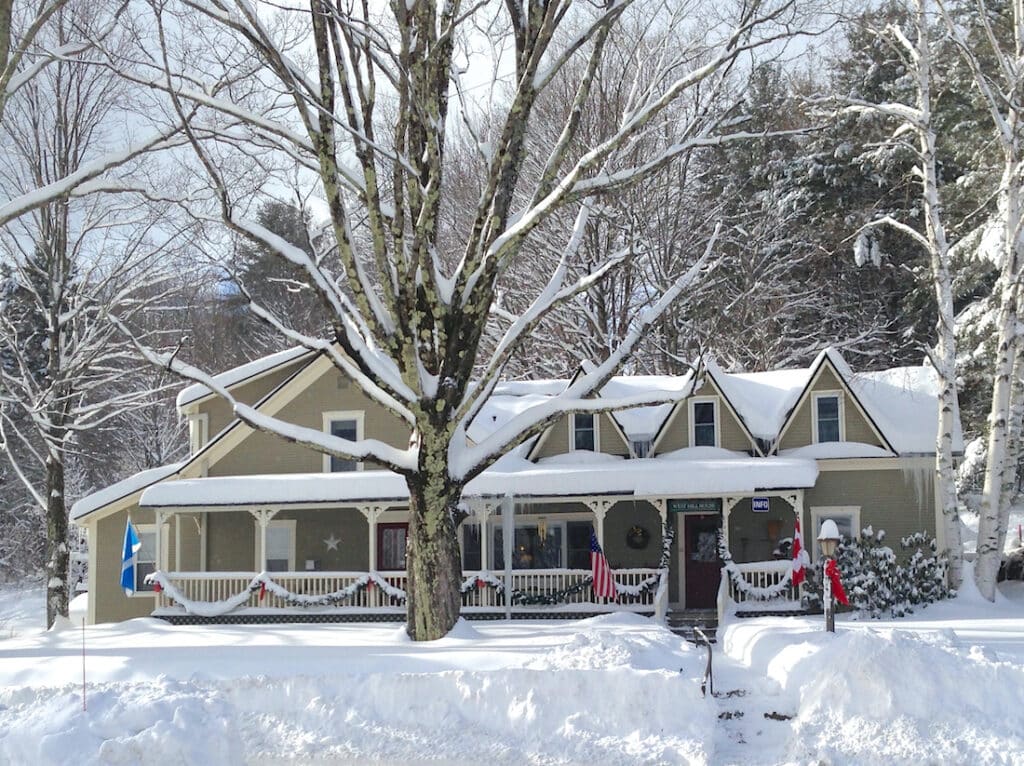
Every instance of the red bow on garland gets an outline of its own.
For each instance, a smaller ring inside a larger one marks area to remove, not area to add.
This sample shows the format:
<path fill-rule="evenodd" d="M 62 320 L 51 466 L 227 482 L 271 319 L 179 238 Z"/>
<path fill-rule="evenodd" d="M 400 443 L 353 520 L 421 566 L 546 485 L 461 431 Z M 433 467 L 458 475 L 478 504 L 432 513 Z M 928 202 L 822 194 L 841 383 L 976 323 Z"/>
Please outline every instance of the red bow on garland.
<path fill-rule="evenodd" d="M 834 559 L 829 559 L 826 564 L 825 569 L 825 575 L 830 578 L 832 589 L 832 593 L 838 603 L 849 606 L 849 600 L 842 585 L 837 564 Z"/>
<path fill-rule="evenodd" d="M 261 601 L 264 599 L 266 592 L 266 583 L 261 581 L 260 586 L 258 599 Z"/>

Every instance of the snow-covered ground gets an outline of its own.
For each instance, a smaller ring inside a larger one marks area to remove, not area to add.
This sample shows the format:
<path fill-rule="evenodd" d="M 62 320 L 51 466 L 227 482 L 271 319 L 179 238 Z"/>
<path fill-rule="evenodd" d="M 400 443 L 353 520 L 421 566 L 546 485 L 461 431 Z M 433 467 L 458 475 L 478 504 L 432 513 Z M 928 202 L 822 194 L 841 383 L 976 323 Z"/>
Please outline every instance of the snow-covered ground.
<path fill-rule="evenodd" d="M 1024 587 L 1003 585 L 1004 596 L 993 606 L 970 592 L 896 622 L 840 620 L 835 635 L 826 635 L 815 618 L 732 619 L 722 630 L 715 652 L 715 697 L 702 698 L 699 687 L 706 654 L 641 616 L 610 615 L 579 621 L 460 623 L 448 638 L 427 644 L 412 644 L 396 624 L 174 627 L 149 619 L 85 629 L 86 711 L 82 711 L 82 630 L 39 632 L 17 629 L 0 637 L 0 764 L 278 764 L 285 763 L 584 764 L 971 763 L 1017 763 L 1024 752 Z M 0 624 L 16 624 L 8 615 L 43 608 L 40 591 L 0 592 Z"/>

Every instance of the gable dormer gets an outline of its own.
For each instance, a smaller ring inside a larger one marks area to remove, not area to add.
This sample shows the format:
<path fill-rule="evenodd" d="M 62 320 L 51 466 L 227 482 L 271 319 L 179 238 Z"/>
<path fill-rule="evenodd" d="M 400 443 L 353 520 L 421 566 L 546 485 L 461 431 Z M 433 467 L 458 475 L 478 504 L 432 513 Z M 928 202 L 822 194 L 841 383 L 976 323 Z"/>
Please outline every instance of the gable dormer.
<path fill-rule="evenodd" d="M 715 368 L 712 363 L 704 366 L 703 383 L 672 408 L 658 432 L 651 447 L 651 455 L 668 453 L 681 449 L 695 447 L 713 447 L 756 455 L 760 453 L 755 440 L 720 385 L 715 379 Z"/>
<path fill-rule="evenodd" d="M 626 457 L 633 457 L 630 443 L 621 426 L 611 413 L 574 413 L 564 415 L 542 433 L 526 457 L 531 461 L 577 452 L 591 452 Z M 570 387 L 584 370 L 582 365 L 566 386 Z M 594 398 L 600 398 L 600 393 L 595 393 Z"/>
<path fill-rule="evenodd" d="M 850 370 L 835 350 L 830 349 L 821 353 L 815 362 L 807 384 L 783 425 L 776 443 L 776 452 L 806 447 L 810 445 L 843 442 L 864 444 L 896 453 L 849 383 Z"/>

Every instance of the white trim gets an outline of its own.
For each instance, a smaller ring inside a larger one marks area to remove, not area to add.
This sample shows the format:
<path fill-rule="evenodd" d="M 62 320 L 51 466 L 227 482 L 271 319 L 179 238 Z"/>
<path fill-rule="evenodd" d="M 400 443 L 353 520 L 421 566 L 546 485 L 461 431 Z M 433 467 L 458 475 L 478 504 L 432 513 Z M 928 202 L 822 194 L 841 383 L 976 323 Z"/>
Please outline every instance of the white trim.
<path fill-rule="evenodd" d="M 157 561 L 153 562 L 158 567 L 159 560 L 167 561 L 169 553 L 169 523 L 166 522 L 162 525 L 164 533 L 160 535 L 161 545 L 161 550 Z M 157 523 L 135 523 L 134 526 L 140 538 L 145 534 L 156 535 L 157 529 Z M 127 598 L 155 598 L 156 592 L 152 590 L 136 590 Z M 142 559 L 137 559 L 135 563 L 140 563 Z"/>
<path fill-rule="evenodd" d="M 589 450 L 577 450 L 575 444 L 575 419 L 577 415 L 583 415 L 590 414 L 592 418 L 594 437 L 594 453 L 601 453 L 600 424 L 600 413 L 593 412 L 591 413 L 581 412 L 583 413 L 570 413 L 567 418 L 569 433 L 569 439 L 568 444 L 569 448 L 569 452 L 580 451 L 591 451 Z"/>
<path fill-rule="evenodd" d="M 365 430 L 365 411 L 348 410 L 350 411 L 326 411 L 322 413 L 322 430 L 329 435 L 331 431 L 330 427 L 332 422 L 348 420 L 356 422 L 356 441 L 364 439 Z M 326 473 L 331 473 L 331 456 L 323 453 L 322 460 L 322 470 Z M 356 461 L 355 471 L 364 471 L 364 461 Z"/>
<path fill-rule="evenodd" d="M 819 440 L 818 417 L 818 400 L 826 398 L 837 398 L 837 408 L 839 432 L 839 442 L 846 442 L 844 391 L 838 390 L 825 390 L 812 392 L 811 399 L 811 417 L 812 423 L 811 444 L 821 443 Z"/>
<path fill-rule="evenodd" d="M 709 403 L 713 405 L 714 429 L 714 447 L 720 447 L 721 443 L 720 424 L 720 413 L 721 409 L 718 396 L 697 396 L 691 397 L 687 400 L 688 428 L 689 447 L 695 447 L 695 429 L 694 410 L 696 404 L 704 404 Z"/>
<path fill-rule="evenodd" d="M 289 529 L 290 537 L 288 572 L 296 572 L 296 520 L 292 519 L 272 519 L 267 522 L 267 529 L 276 527 Z M 259 521 L 254 518 L 255 532 L 254 557 L 254 563 L 257 571 L 262 571 L 265 561 L 260 561 L 260 548 L 261 538 Z"/>
<path fill-rule="evenodd" d="M 189 436 L 190 454 L 194 455 L 200 451 L 209 441 L 209 413 L 191 413 L 188 417 L 188 428 Z"/>
<path fill-rule="evenodd" d="M 861 506 L 851 506 L 810 506 L 810 515 L 811 525 L 808 533 L 804 534 L 805 548 L 810 550 L 812 562 L 820 561 L 820 547 L 817 541 L 821 520 L 838 516 L 852 516 L 851 532 L 855 537 L 859 537 L 861 526 Z"/>

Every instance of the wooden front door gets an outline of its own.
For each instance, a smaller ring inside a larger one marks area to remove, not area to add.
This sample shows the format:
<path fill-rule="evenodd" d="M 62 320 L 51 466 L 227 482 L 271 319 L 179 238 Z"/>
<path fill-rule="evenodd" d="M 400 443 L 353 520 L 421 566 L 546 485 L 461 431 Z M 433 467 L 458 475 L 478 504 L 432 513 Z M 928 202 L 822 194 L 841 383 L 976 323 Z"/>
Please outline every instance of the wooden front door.
<path fill-rule="evenodd" d="M 692 609 L 715 608 L 720 580 L 721 561 L 718 552 L 718 531 L 721 525 L 721 516 L 717 514 L 685 514 L 684 519 L 685 593 L 685 608 Z"/>

